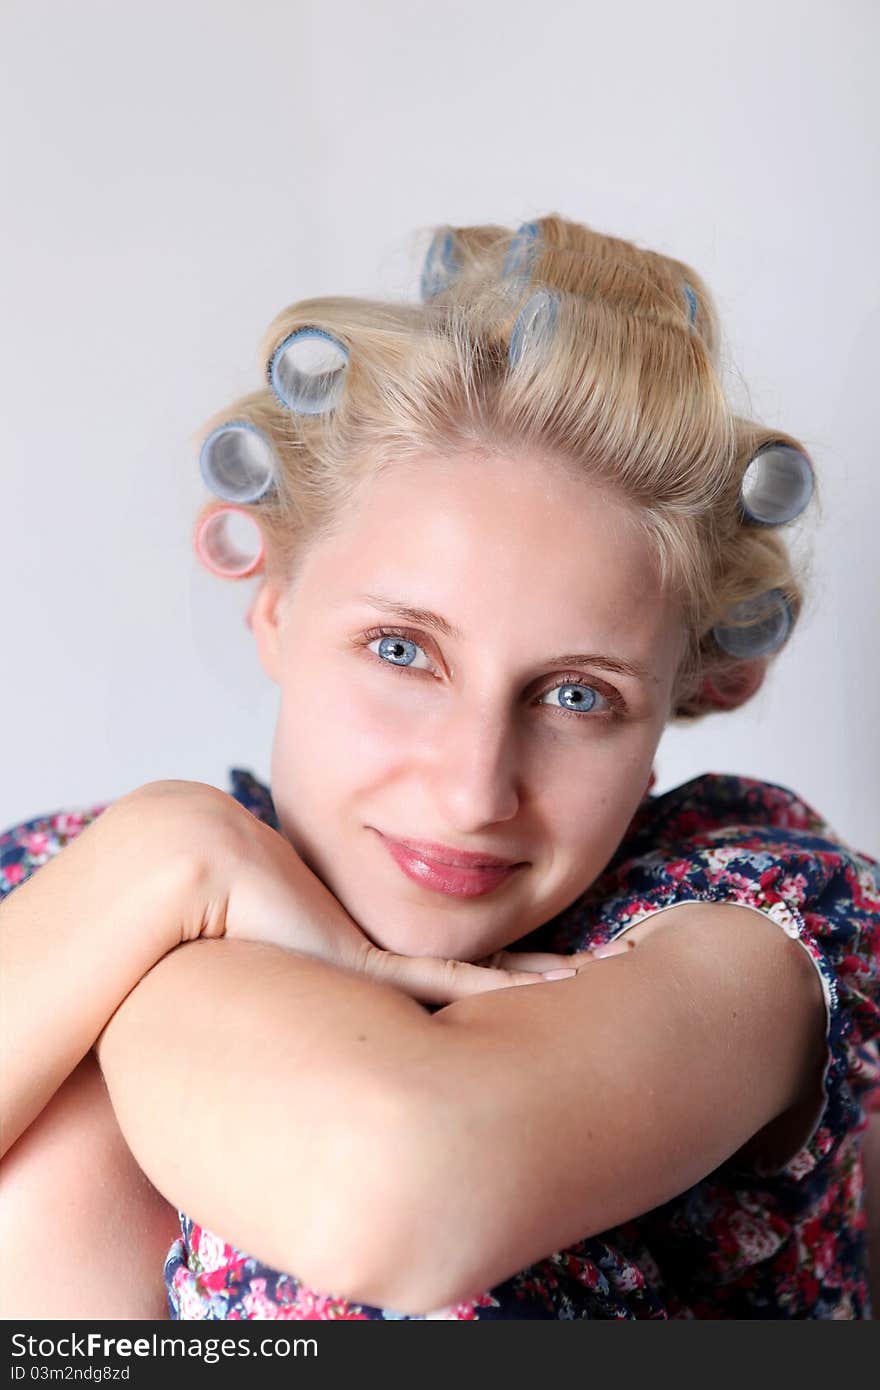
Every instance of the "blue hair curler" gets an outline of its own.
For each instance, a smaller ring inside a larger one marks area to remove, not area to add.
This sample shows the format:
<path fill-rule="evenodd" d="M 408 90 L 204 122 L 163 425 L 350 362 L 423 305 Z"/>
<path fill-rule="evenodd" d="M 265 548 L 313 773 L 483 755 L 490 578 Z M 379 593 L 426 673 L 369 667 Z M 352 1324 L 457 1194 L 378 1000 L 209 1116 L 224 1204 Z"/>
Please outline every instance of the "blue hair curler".
<path fill-rule="evenodd" d="M 688 321 L 690 325 L 694 324 L 696 320 L 698 304 L 697 297 L 693 289 L 689 284 L 685 283 L 683 289 L 684 295 L 688 308 Z"/>
<path fill-rule="evenodd" d="M 348 348 L 332 334 L 320 328 L 309 326 L 294 331 L 283 340 L 272 354 L 268 374 L 271 387 L 282 404 L 296 414 L 321 415 L 334 409 L 342 394 L 349 357 Z"/>
<path fill-rule="evenodd" d="M 780 589 L 772 589 L 754 599 L 746 600 L 734 606 L 725 616 L 724 620 L 712 629 L 717 645 L 730 656 L 741 659 L 756 658 L 772 654 L 783 645 L 792 627 L 792 617 L 790 605 Z"/>
<path fill-rule="evenodd" d="M 530 357 L 546 348 L 554 334 L 558 316 L 559 299 L 557 295 L 545 289 L 538 289 L 532 293 L 516 319 L 509 343 L 508 356 L 509 366 L 514 368 L 523 356 Z"/>
<path fill-rule="evenodd" d="M 540 227 L 536 222 L 523 223 L 512 238 L 503 263 L 502 275 L 505 279 L 522 277 L 527 279 L 531 273 L 540 251 Z"/>
<path fill-rule="evenodd" d="M 224 501 L 235 503 L 248 503 L 258 501 L 276 484 L 277 464 L 272 445 L 263 433 L 247 421 L 236 420 L 221 425 L 209 434 L 202 445 L 199 462 L 202 477 L 208 489 Z"/>
<path fill-rule="evenodd" d="M 799 450 L 781 443 L 773 443 L 763 447 L 753 456 L 746 469 L 741 483 L 740 506 L 745 520 L 764 526 L 774 526 L 786 524 L 803 512 L 811 498 L 814 486 L 813 470 L 809 458 Z"/>
<path fill-rule="evenodd" d="M 460 270 L 460 266 L 456 253 L 453 230 L 447 226 L 437 230 L 427 251 L 422 271 L 420 285 L 422 302 L 426 302 L 447 288 L 457 276 Z"/>

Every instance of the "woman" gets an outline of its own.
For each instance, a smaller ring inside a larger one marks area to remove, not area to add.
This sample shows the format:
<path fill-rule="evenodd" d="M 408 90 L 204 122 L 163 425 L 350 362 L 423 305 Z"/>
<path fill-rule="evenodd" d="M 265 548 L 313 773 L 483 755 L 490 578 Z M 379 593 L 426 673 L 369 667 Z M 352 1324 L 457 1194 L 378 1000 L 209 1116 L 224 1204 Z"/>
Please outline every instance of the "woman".
<path fill-rule="evenodd" d="M 23 1074 L 12 1109 L 25 1146 L 66 1091 L 51 1091 L 95 1042 L 117 1122 L 143 1173 L 186 1215 L 167 1267 L 172 1314 L 203 1317 L 869 1317 L 861 1194 L 864 1104 L 876 1082 L 878 889 L 873 860 L 846 847 L 796 794 L 768 783 L 710 773 L 658 799 L 646 795 L 665 723 L 737 706 L 756 691 L 799 616 L 801 592 L 780 532 L 780 504 L 806 505 L 813 473 L 798 441 L 732 416 L 717 377 L 717 331 L 707 289 L 688 267 L 552 216 L 519 231 L 464 228 L 436 239 L 426 269 L 422 309 L 326 299 L 292 306 L 271 327 L 265 348 L 271 388 L 238 402 L 208 434 L 229 449 L 205 479 L 259 526 L 264 577 L 250 617 L 261 663 L 282 692 L 265 817 L 200 783 L 151 783 L 96 817 L 74 845 L 3 907 L 20 1003 L 18 1025 L 51 1059 L 39 1086 Z M 62 976 L 32 945 L 50 921 L 69 973 L 100 982 L 88 1010 L 47 1023 L 46 1001 Z M 110 1300 L 105 1249 L 87 1220 L 65 1246 L 91 1262 L 94 1297 Z M 213 502 L 200 527 L 200 552 L 223 573 L 250 572 L 203 524 L 219 519 Z M 141 1187 L 147 1248 L 171 1216 Z M 93 904 L 92 927 L 59 923 L 62 903 Z M 325 357 L 309 367 L 298 351 L 317 336 Z M 564 964 L 577 974 L 509 989 Z M 131 1252 L 138 1238 L 129 1221 L 115 1244 Z"/>

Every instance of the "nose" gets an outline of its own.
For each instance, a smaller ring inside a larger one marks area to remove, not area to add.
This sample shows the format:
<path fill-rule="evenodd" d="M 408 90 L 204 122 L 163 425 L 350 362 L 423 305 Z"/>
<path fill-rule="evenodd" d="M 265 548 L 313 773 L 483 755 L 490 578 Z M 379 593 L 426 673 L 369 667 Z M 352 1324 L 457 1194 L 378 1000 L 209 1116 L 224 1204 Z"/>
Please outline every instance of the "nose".
<path fill-rule="evenodd" d="M 438 728 L 433 750 L 433 789 L 440 823 L 464 836 L 491 824 L 512 819 L 520 808 L 521 792 L 515 730 L 512 719 L 498 713 L 498 702 L 472 707 L 464 703 Z"/>

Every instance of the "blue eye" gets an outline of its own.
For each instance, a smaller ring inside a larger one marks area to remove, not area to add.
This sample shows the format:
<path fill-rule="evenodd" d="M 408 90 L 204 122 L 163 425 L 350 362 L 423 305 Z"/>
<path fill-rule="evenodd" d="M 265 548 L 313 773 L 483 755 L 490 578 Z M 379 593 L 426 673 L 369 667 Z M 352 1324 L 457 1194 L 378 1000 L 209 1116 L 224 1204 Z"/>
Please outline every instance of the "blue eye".
<path fill-rule="evenodd" d="M 560 703 L 550 702 L 556 708 L 560 709 L 564 714 L 589 712 L 596 706 L 599 699 L 605 700 L 606 706 L 610 707 L 608 699 L 593 687 L 583 683 L 566 682 L 558 685 L 545 693 L 540 702 L 544 703 L 548 695 L 553 695 L 556 691 L 563 692 L 560 698 Z"/>
<path fill-rule="evenodd" d="M 407 667 L 412 666 L 415 660 L 415 654 L 423 650 L 415 642 L 404 636 L 396 634 L 389 634 L 376 639 L 379 648 L 377 654 L 383 660 L 391 664 Z M 368 645 L 372 650 L 373 642 Z M 415 669 L 427 669 L 423 667 Z"/>
<path fill-rule="evenodd" d="M 619 695 L 610 689 L 607 694 L 583 681 L 571 679 L 557 684 L 542 694 L 537 703 L 549 706 L 564 717 L 578 717 L 596 711 L 596 715 L 623 714 L 625 707 Z M 391 630 L 375 631 L 365 634 L 368 646 L 385 665 L 417 670 L 431 670 L 432 666 L 421 645 L 404 633 Z M 546 698 L 561 691 L 558 702 Z M 419 654 L 424 658 L 421 664 L 415 665 Z"/>

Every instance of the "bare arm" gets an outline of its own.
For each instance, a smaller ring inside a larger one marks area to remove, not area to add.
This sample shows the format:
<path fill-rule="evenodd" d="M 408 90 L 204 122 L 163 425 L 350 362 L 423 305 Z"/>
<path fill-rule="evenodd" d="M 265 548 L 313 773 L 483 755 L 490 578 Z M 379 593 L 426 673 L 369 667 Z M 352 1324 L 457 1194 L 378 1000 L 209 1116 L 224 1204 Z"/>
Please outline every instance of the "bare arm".
<path fill-rule="evenodd" d="M 803 949 L 749 908 L 689 903 L 665 913 L 665 926 L 638 950 L 584 969 L 572 980 L 463 999 L 434 1015 L 386 986 L 278 948 L 231 941 L 185 946 L 160 962 L 119 1009 L 100 1040 L 99 1055 L 121 1127 L 138 1162 L 162 1193 L 244 1250 L 324 1291 L 406 1312 L 423 1312 L 476 1294 L 548 1253 L 638 1214 L 690 1187 L 778 1116 L 814 1093 L 824 1052 L 824 1006 L 817 976 Z M 241 1159 L 256 1149 L 261 1157 L 258 1185 Z"/>
<path fill-rule="evenodd" d="M 137 1162 L 166 1198 L 268 1265 L 294 1273 L 315 1288 L 355 1297 L 363 1279 L 362 1246 L 371 1252 L 394 1203 L 395 1165 L 388 1162 L 405 1128 L 405 1079 L 427 1069 L 434 1037 L 428 1010 L 400 992 L 363 975 L 269 944 L 227 939 L 186 944 L 160 961 L 122 1004 L 102 1034 L 96 1049 L 118 1121 Z M 259 1181 L 255 1183 L 247 1156 L 259 1152 Z"/>
<path fill-rule="evenodd" d="M 0 1152 L 4 1154 L 40 1112 L 93 1045 L 101 1029 L 125 995 L 151 966 L 180 940 L 180 922 L 173 906 L 185 883 L 186 867 L 183 856 L 169 855 L 158 860 L 148 873 L 133 874 L 131 846 L 137 844 L 138 802 L 125 798 L 109 807 L 74 840 L 7 897 L 0 908 L 0 1048 L 4 1060 L 0 1085 Z"/>
<path fill-rule="evenodd" d="M 284 838 L 224 793 L 206 784 L 171 780 L 145 784 L 113 804 L 57 855 L 10 895 L 0 910 L 3 1076 L 0 1094 L 0 1129 L 4 1154 L 42 1110 L 92 1046 L 119 1002 L 159 959 L 183 941 L 223 936 L 272 941 L 377 977 L 435 1003 L 476 991 L 534 983 L 540 970 L 557 964 L 553 957 L 509 959 L 502 968 L 393 955 L 374 946 Z"/>

